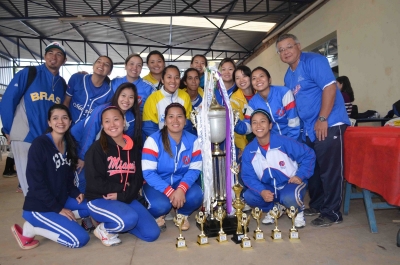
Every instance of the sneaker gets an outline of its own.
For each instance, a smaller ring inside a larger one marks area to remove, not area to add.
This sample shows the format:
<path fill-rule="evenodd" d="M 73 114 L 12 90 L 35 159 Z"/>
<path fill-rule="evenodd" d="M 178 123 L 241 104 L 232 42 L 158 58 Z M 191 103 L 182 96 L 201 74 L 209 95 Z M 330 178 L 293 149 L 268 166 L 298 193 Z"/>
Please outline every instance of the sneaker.
<path fill-rule="evenodd" d="M 304 211 L 304 215 L 307 216 L 313 216 L 318 215 L 320 214 L 319 210 L 310 207 L 310 208 L 305 209 Z"/>
<path fill-rule="evenodd" d="M 161 232 L 164 232 L 165 231 L 167 227 L 166 226 L 165 220 L 165 216 L 161 216 L 155 219 L 155 220 L 158 226 L 159 227 Z"/>
<path fill-rule="evenodd" d="M 188 216 L 184 216 L 184 221 L 182 225 L 182 231 L 186 231 L 190 228 L 190 224 L 188 220 Z"/>
<path fill-rule="evenodd" d="M 31 237 L 31 238 L 23 236 L 23 230 L 19 225 L 15 224 L 11 227 L 11 230 L 17 242 L 22 249 L 32 249 L 38 246 L 39 245 L 39 241 L 34 239 L 34 237 Z"/>
<path fill-rule="evenodd" d="M 337 221 L 333 221 L 326 217 L 319 216 L 319 217 L 311 221 L 311 223 L 313 226 L 326 227 L 331 226 L 333 224 L 339 224 L 343 222 L 343 218 L 341 216 Z"/>
<path fill-rule="evenodd" d="M 298 213 L 295 219 L 295 227 L 299 229 L 300 228 L 302 228 L 306 226 L 306 224 L 304 216 L 304 212 L 303 211 L 299 213 Z"/>
<path fill-rule="evenodd" d="M 82 222 L 81 225 L 85 230 L 86 232 L 90 233 L 94 231 L 96 227 L 95 226 L 92 221 L 90 217 L 84 217 L 86 218 L 82 218 Z"/>
<path fill-rule="evenodd" d="M 164 220 L 169 221 L 173 220 L 174 218 L 173 213 L 172 215 L 172 211 L 170 211 L 164 218 Z"/>
<path fill-rule="evenodd" d="M 277 207 L 279 213 L 278 218 L 280 218 L 286 211 L 286 207 L 281 204 L 277 203 L 276 202 L 274 206 Z"/>
<path fill-rule="evenodd" d="M 246 203 L 242 211 L 245 212 L 252 210 L 252 208 L 247 204 Z"/>
<path fill-rule="evenodd" d="M 262 221 L 263 224 L 267 225 L 272 224 L 274 223 L 274 219 L 271 217 L 269 213 L 267 213 Z"/>
<path fill-rule="evenodd" d="M 106 246 L 115 246 L 120 244 L 121 242 L 121 241 L 118 236 L 118 234 L 112 234 L 107 232 L 104 228 L 104 223 L 102 223 L 96 227 L 94 231 L 94 235 L 101 240 L 102 244 Z"/>

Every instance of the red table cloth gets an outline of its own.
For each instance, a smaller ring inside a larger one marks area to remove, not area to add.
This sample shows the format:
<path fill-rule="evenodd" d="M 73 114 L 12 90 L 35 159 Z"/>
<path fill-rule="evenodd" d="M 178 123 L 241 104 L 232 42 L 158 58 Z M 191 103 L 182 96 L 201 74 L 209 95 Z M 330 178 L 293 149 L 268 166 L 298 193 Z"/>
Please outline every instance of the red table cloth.
<path fill-rule="evenodd" d="M 386 127 L 348 127 L 344 136 L 344 176 L 347 181 L 357 186 L 374 192 L 380 195 L 390 204 L 400 206 L 400 128 Z"/>

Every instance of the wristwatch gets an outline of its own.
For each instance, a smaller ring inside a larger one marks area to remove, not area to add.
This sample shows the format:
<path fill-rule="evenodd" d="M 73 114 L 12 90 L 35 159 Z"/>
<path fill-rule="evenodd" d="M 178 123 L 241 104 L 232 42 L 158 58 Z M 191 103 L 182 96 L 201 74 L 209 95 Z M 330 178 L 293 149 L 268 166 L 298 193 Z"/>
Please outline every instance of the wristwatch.
<path fill-rule="evenodd" d="M 324 116 L 319 116 L 318 119 L 319 121 L 324 122 L 327 120 Z"/>

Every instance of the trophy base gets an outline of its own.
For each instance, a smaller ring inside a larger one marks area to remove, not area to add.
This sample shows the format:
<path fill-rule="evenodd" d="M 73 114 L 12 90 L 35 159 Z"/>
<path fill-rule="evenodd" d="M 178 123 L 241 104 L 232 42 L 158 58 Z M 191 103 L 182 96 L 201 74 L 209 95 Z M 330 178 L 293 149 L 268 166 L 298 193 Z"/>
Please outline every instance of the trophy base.
<path fill-rule="evenodd" d="M 183 239 L 181 238 L 177 238 L 176 247 L 178 249 L 182 249 L 187 247 L 184 237 Z"/>
<path fill-rule="evenodd" d="M 227 242 L 227 237 L 226 233 L 221 233 L 221 235 L 220 233 L 216 239 L 219 243 Z"/>
<path fill-rule="evenodd" d="M 274 241 L 277 240 L 283 239 L 282 238 L 282 236 L 281 231 L 277 230 L 279 231 L 275 230 L 272 230 L 271 237 Z"/>
<path fill-rule="evenodd" d="M 197 242 L 199 245 L 206 245 L 210 242 L 208 242 L 208 237 L 206 236 L 202 236 L 198 235 Z"/>
<path fill-rule="evenodd" d="M 290 229 L 289 232 L 289 239 L 300 239 L 298 231 L 294 231 Z"/>
<path fill-rule="evenodd" d="M 264 241 L 265 239 L 264 240 L 264 235 L 262 231 L 254 231 L 254 233 L 253 238 L 257 241 Z"/>
<path fill-rule="evenodd" d="M 211 220 L 209 216 L 203 226 L 204 232 L 208 237 L 216 237 L 219 235 L 220 227 L 220 223 L 216 219 L 212 220 Z M 237 229 L 237 220 L 236 216 L 227 216 L 223 221 L 223 230 L 227 235 L 231 235 L 235 233 Z M 200 224 L 196 223 L 196 225 L 201 231 L 201 227 Z"/>
<path fill-rule="evenodd" d="M 252 247 L 251 242 L 249 238 L 245 239 L 243 239 L 241 243 L 241 248 L 244 249 L 250 249 Z"/>

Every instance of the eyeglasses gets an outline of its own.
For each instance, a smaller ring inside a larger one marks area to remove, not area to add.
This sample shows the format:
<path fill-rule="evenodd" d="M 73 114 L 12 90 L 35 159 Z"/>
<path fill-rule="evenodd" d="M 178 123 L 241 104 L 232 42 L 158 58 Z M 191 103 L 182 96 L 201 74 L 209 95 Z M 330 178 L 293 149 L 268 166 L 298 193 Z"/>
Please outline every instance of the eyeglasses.
<path fill-rule="evenodd" d="M 298 44 L 296 43 L 293 45 L 289 44 L 291 45 L 289 45 L 285 48 L 282 47 L 278 49 L 277 53 L 280 54 L 286 51 L 286 50 L 290 51 L 294 49 L 293 48 Z"/>

